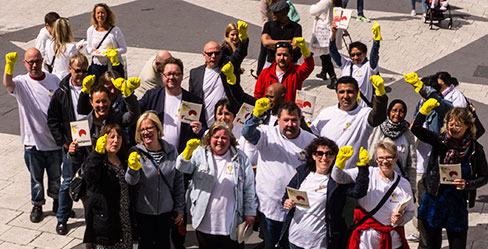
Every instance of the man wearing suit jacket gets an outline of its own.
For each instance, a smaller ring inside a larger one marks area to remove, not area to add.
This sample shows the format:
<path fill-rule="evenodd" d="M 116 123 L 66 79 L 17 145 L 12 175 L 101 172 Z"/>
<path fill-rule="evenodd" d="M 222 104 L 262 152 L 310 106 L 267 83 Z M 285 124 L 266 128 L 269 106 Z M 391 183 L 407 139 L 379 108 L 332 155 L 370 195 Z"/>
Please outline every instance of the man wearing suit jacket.
<path fill-rule="evenodd" d="M 207 124 L 210 125 L 214 122 L 214 108 L 216 103 L 221 99 L 226 98 L 230 100 L 231 104 L 235 109 L 239 109 L 243 102 L 254 105 L 255 98 L 245 93 L 240 85 L 240 79 L 237 77 L 235 84 L 228 83 L 228 77 L 222 71 L 223 66 L 230 61 L 233 66 L 233 75 L 238 75 L 239 66 L 247 54 L 248 42 L 248 37 L 240 42 L 235 52 L 230 56 L 222 56 L 221 47 L 217 42 L 211 41 L 206 44 L 202 53 L 205 60 L 205 64 L 191 70 L 189 82 L 189 92 L 203 99 L 203 109 L 206 115 Z"/>

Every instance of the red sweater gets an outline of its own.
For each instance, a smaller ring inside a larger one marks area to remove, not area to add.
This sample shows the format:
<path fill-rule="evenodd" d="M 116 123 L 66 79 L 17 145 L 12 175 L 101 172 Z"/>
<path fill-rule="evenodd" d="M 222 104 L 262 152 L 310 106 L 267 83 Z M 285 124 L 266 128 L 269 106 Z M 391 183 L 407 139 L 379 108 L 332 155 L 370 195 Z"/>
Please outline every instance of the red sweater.
<path fill-rule="evenodd" d="M 302 88 L 303 82 L 312 72 L 314 68 L 314 63 L 313 56 L 309 56 L 308 58 L 304 58 L 304 62 L 300 65 L 294 63 L 290 63 L 283 77 L 282 84 L 286 87 L 287 91 L 285 99 L 285 102 L 291 101 L 295 101 L 296 94 L 296 90 L 301 90 Z M 278 78 L 276 74 L 276 60 L 271 66 L 262 70 L 255 85 L 254 97 L 258 99 L 265 97 L 267 87 L 274 83 L 279 82 Z"/>

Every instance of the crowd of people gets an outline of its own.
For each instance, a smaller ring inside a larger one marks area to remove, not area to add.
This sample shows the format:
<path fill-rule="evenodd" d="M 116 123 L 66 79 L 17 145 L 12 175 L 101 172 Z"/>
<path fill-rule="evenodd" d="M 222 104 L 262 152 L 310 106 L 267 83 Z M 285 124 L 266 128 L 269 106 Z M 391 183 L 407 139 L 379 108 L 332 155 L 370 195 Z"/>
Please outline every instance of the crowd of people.
<path fill-rule="evenodd" d="M 190 70 L 189 89 L 182 88 L 184 64 L 164 49 L 146 62 L 139 77 L 128 78 L 122 55 L 128 50 L 121 28 L 117 27 L 115 13 L 105 4 L 95 4 L 84 44 L 74 44 L 70 21 L 53 12 L 45 15 L 45 27 L 40 31 L 35 47 L 26 50 L 23 60 L 27 73 L 13 77 L 13 70 L 18 57 L 16 52 L 7 53 L 3 84 L 9 93 L 17 99 L 25 161 L 31 177 L 31 223 L 43 220 L 43 206 L 46 202 L 43 180 L 44 170 L 48 176 L 47 195 L 52 198 L 57 220 L 56 232 L 62 236 L 68 234 L 73 201 L 82 200 L 86 227 L 83 240 L 87 248 L 131 248 L 136 241 L 141 248 L 184 248 L 187 222 L 194 228 L 200 248 L 244 248 L 246 229 L 257 229 L 263 241 L 259 248 L 355 248 L 409 249 L 403 225 L 414 219 L 421 248 L 440 248 L 443 228 L 447 231 L 450 248 L 466 248 L 469 206 L 473 208 L 477 189 L 488 182 L 488 166 L 482 145 L 476 141 L 485 132 L 471 104 L 456 87 L 460 82 L 445 71 L 420 79 L 415 72 L 404 74 L 404 79 L 421 97 L 415 109 L 413 123 L 407 121 L 407 103 L 401 99 L 389 100 L 379 70 L 380 26 L 376 21 L 372 27 L 373 42 L 368 60 L 366 45 L 358 41 L 349 44 L 346 55 L 339 54 L 342 36 L 348 35 L 332 21 L 333 7 L 344 7 L 348 1 L 321 0 L 311 6 L 310 13 L 315 19 L 310 50 L 303 36 L 296 11 L 290 1 L 261 0 L 263 23 L 260 53 L 254 92 L 246 93 L 241 86 L 242 62 L 248 53 L 249 39 L 246 22 L 240 21 L 226 25 L 223 42 L 208 41 L 203 47 L 204 64 Z M 320 58 L 322 68 L 318 75 L 336 94 L 338 103 L 325 108 L 308 124 L 296 100 L 296 94 L 314 69 L 314 54 Z M 181 116 L 190 104 L 202 107 L 189 121 Z M 87 144 L 72 122 L 88 124 Z M 245 105 L 253 108 L 243 125 L 236 118 Z M 451 167 L 457 177 L 446 183 L 444 167 Z M 358 20 L 369 21 L 362 12 L 362 1 L 358 1 Z M 341 71 L 341 77 L 336 76 L 332 60 Z"/>

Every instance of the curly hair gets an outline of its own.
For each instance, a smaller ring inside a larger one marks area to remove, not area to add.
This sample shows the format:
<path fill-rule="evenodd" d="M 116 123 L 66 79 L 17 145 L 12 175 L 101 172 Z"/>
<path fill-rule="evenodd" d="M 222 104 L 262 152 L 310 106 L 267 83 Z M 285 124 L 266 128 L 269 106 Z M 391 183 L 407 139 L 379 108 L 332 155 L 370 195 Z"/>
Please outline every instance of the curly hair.
<path fill-rule="evenodd" d="M 313 158 L 313 153 L 315 153 L 316 152 L 318 147 L 323 146 L 327 147 L 333 152 L 334 156 L 335 157 L 338 153 L 339 149 L 336 143 L 333 141 L 327 138 L 323 137 L 317 137 L 305 148 L 306 160 L 307 167 L 313 172 L 317 171 L 316 170 L 315 160 Z M 330 167 L 327 173 L 331 171 L 332 167 Z"/>

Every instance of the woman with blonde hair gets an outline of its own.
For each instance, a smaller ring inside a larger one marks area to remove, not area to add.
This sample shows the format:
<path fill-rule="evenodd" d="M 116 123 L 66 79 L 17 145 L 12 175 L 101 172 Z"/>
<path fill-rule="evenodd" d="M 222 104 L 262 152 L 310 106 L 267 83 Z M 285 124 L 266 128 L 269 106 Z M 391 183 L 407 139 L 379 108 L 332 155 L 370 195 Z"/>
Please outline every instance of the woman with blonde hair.
<path fill-rule="evenodd" d="M 49 72 L 53 73 L 61 80 L 65 77 L 70 74 L 69 69 L 69 63 L 70 59 L 77 51 L 76 46 L 73 42 L 73 34 L 71 29 L 71 25 L 69 19 L 65 18 L 60 18 L 55 21 L 53 26 L 52 33 L 52 40 L 46 43 L 46 57 L 45 64 Z"/>

